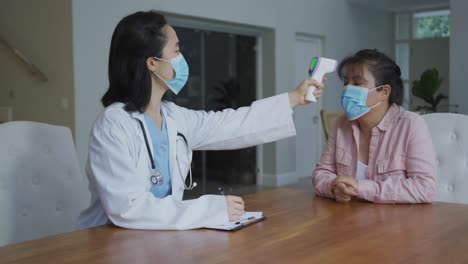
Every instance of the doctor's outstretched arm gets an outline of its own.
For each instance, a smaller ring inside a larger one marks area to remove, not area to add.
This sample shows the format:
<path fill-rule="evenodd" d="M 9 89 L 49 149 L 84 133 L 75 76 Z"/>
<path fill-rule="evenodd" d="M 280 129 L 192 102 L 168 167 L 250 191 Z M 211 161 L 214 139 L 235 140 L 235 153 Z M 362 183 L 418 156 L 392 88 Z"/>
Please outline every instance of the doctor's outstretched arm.
<path fill-rule="evenodd" d="M 304 99 L 309 86 L 313 86 L 317 87 L 315 94 L 317 98 L 321 97 L 323 85 L 314 80 L 306 79 L 292 91 L 253 102 L 251 106 L 238 108 L 237 110 L 229 109 L 216 112 L 195 111 L 176 106 L 174 106 L 180 108 L 181 118 L 186 126 L 188 138 L 188 143 L 191 149 L 198 150 L 219 150 L 238 149 L 271 142 L 285 138 L 295 136 L 296 132 L 293 120 L 292 109 L 296 106 L 310 103 Z"/>

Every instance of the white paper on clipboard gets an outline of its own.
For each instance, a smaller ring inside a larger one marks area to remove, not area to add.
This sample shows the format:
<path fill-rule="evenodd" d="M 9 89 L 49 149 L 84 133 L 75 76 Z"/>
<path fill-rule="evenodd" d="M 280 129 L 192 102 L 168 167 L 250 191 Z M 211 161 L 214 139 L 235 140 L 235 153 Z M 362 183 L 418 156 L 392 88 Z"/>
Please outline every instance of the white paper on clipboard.
<path fill-rule="evenodd" d="M 206 226 L 205 228 L 221 230 L 230 231 L 234 231 L 242 228 L 247 226 L 265 219 L 264 215 L 263 217 L 263 212 L 244 212 L 239 220 L 235 222 L 228 222 L 224 224 L 220 225 L 218 225 Z"/>

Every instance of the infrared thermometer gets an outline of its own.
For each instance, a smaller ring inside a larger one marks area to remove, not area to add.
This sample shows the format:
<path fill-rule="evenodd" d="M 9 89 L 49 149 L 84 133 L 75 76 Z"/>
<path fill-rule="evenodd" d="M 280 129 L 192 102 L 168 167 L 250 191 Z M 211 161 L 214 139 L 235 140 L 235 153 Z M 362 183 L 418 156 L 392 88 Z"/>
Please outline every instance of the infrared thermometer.
<path fill-rule="evenodd" d="M 320 57 L 314 57 L 310 63 L 309 72 L 310 79 L 313 79 L 321 83 L 325 74 L 331 73 L 335 71 L 337 66 L 337 61 L 333 59 L 326 58 Z M 318 101 L 313 93 L 316 88 L 313 86 L 309 86 L 305 99 L 308 101 L 315 102 Z"/>

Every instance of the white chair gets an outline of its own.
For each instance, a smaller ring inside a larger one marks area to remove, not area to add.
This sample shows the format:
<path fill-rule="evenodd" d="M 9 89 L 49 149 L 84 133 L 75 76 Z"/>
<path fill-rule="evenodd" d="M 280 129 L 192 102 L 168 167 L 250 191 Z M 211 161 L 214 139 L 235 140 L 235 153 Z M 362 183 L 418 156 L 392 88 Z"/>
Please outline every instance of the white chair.
<path fill-rule="evenodd" d="M 438 201 L 460 203 L 468 203 L 468 116 L 466 115 L 447 113 L 435 113 L 422 116 L 426 121 L 430 131 L 435 149 L 438 166 L 438 175 L 437 188 L 435 200 Z"/>
<path fill-rule="evenodd" d="M 71 133 L 69 128 L 32 122 L 20 121 L 0 124 L 0 246 L 74 230 L 78 215 L 89 204 L 90 196 L 87 186 L 87 182 L 80 168 Z"/>

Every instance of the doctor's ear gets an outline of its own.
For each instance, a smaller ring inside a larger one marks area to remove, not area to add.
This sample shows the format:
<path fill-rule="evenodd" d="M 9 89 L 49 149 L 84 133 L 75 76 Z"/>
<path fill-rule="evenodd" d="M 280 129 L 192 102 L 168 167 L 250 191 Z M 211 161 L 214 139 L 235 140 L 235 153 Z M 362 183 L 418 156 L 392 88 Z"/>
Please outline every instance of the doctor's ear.
<path fill-rule="evenodd" d="M 149 57 L 148 59 L 147 57 L 146 63 L 149 71 L 151 72 L 155 72 L 157 68 L 157 62 L 158 64 L 157 60 L 151 57 Z"/>

